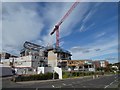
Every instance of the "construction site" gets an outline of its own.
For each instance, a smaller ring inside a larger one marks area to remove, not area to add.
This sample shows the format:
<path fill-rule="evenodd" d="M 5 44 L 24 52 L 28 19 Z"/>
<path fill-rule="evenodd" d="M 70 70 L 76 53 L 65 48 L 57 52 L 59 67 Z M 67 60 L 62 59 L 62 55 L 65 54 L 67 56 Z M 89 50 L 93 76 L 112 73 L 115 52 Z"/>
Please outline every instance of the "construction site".
<path fill-rule="evenodd" d="M 48 71 L 53 72 L 53 68 L 56 67 L 62 71 L 62 70 L 67 71 L 95 71 L 95 68 L 102 67 L 107 67 L 108 63 L 108 61 L 104 60 L 99 61 L 85 60 L 71 60 L 71 56 L 72 56 L 70 52 L 66 50 L 64 50 L 60 48 L 46 47 L 34 44 L 34 43 L 29 42 L 25 42 L 23 46 L 24 46 L 20 53 L 21 56 L 20 57 L 11 55 L 11 54 L 6 53 L 2 53 L 0 54 L 1 62 L 2 65 L 8 66 L 12 68 L 14 67 L 16 70 L 17 74 L 37 74 L 41 73 L 50 72 Z M 10 72 L 5 72 L 8 73 Z M 44 71 L 43 69 L 44 67 Z"/>
<path fill-rule="evenodd" d="M 43 46 L 35 44 L 31 42 L 25 41 L 25 43 L 23 43 L 23 49 L 21 49 L 20 54 L 20 56 L 18 56 L 12 55 L 6 52 L 2 52 L 0 53 L 1 65 L 6 65 L 3 67 L 13 68 L 15 69 L 17 74 L 36 74 L 49 72 L 53 72 L 53 70 L 58 73 L 59 73 L 60 79 L 62 79 L 62 71 L 91 71 L 95 72 L 96 68 L 101 67 L 107 67 L 108 63 L 108 61 L 104 60 L 98 61 L 97 59 L 96 61 L 90 60 L 72 60 L 71 56 L 72 56 L 71 52 L 68 51 L 60 47 L 59 42 L 59 36 L 60 38 L 59 31 L 61 29 L 59 29 L 61 25 L 72 12 L 79 3 L 78 1 L 76 2 L 75 2 L 65 14 L 61 20 L 56 24 L 53 30 L 50 34 L 51 35 L 52 35 L 56 33 L 56 43 L 55 47 L 53 46 Z M 4 71 L 3 73 L 4 75 L 6 75 L 10 73 L 8 72 L 7 72 L 4 74 Z"/>

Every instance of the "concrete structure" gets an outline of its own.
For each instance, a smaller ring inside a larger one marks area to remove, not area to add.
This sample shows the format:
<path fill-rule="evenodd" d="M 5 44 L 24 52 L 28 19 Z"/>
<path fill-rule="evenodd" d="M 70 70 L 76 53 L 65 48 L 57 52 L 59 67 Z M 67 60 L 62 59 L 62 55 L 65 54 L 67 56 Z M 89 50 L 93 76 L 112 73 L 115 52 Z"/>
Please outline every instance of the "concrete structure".
<path fill-rule="evenodd" d="M 31 55 L 33 59 L 34 59 L 39 60 L 39 64 L 41 64 L 38 66 L 47 66 L 47 61 L 48 53 L 45 47 L 32 43 L 28 42 L 25 42 L 23 46 L 25 47 L 21 50 L 21 53 L 20 51 L 21 57 L 22 57 L 26 56 Z M 35 60 L 33 60 L 33 61 L 34 61 Z"/>
<path fill-rule="evenodd" d="M 40 45 L 35 44 L 30 42 L 25 42 L 23 45 L 24 48 L 20 51 L 20 57 L 16 57 L 10 54 L 6 53 L 1 53 L 0 56 L 2 60 L 1 63 L 8 66 L 14 67 L 16 70 L 17 74 L 37 74 L 42 72 L 43 73 L 48 72 L 53 70 L 59 74 L 60 78 L 62 77 L 62 70 L 72 71 L 70 70 L 79 71 L 95 71 L 95 68 L 102 67 L 107 67 L 108 63 L 108 62 L 104 60 L 100 61 L 84 60 L 71 60 L 71 58 L 72 54 L 70 52 L 59 47 L 58 48 L 51 46 L 44 47 Z M 52 69 L 53 68 L 55 69 Z"/>
<path fill-rule="evenodd" d="M 12 55 L 10 54 L 5 52 L 1 52 L 0 55 L 0 60 L 5 59 L 10 59 L 8 58 Z"/>
<path fill-rule="evenodd" d="M 18 74 L 36 74 L 37 72 L 37 68 L 41 66 L 41 59 L 39 59 L 39 56 L 31 55 L 27 55 L 29 56 L 24 56 L 17 58 L 12 58 L 14 59 L 11 58 L 12 63 L 13 62 L 14 62 L 13 65 L 17 70 Z M 14 60 L 14 61 L 13 61 L 13 60 Z"/>
<path fill-rule="evenodd" d="M 48 66 L 55 67 L 57 67 L 57 53 L 56 55 L 53 51 L 49 51 L 48 54 Z"/>
<path fill-rule="evenodd" d="M 8 59 L 1 59 L 1 64 L 8 66 L 10 66 L 10 60 Z"/>
<path fill-rule="evenodd" d="M 65 60 L 71 60 L 71 55 L 72 57 L 71 53 L 66 50 L 64 50 L 60 48 L 49 48 L 48 50 L 47 48 L 48 54 L 48 65 L 54 67 L 59 67 L 63 68 L 63 66 L 62 62 Z"/>
<path fill-rule="evenodd" d="M 106 66 L 110 63 L 106 60 L 95 60 L 97 61 L 93 61 L 93 62 L 95 66 L 95 68 L 99 68 L 104 67 L 102 68 L 108 67 Z"/>
<path fill-rule="evenodd" d="M 0 72 L 1 70 L 0 76 L 3 76 L 1 77 L 5 76 L 9 76 L 13 75 L 12 70 L 10 66 L 5 66 L 7 65 L 0 64 Z"/>
<path fill-rule="evenodd" d="M 103 67 L 107 67 L 108 63 L 109 65 L 108 61 L 104 60 L 100 60 L 100 66 Z"/>
<path fill-rule="evenodd" d="M 62 61 L 62 67 L 66 70 L 71 70 L 84 71 L 95 71 L 95 68 L 93 63 L 92 60 L 66 60 Z"/>
<path fill-rule="evenodd" d="M 6 52 L 0 52 L 0 62 L 6 59 L 9 59 L 11 57 L 18 57 L 16 56 Z"/>
<path fill-rule="evenodd" d="M 6 66 L 10 66 L 11 65 L 10 58 L 13 57 L 11 58 L 15 58 L 19 57 L 6 52 L 1 52 L 0 55 L 0 63 L 6 65 Z"/>
<path fill-rule="evenodd" d="M 29 55 L 27 56 L 20 57 L 18 58 L 14 58 L 14 62 L 13 66 L 16 67 L 31 67 L 36 68 L 40 66 L 40 62 L 38 58 L 39 57 L 31 56 L 33 55 Z"/>
<path fill-rule="evenodd" d="M 59 77 L 59 79 L 62 79 L 62 69 L 58 67 L 38 67 L 38 71 L 37 74 L 43 73 L 44 74 L 48 72 L 55 73 L 55 72 L 58 73 Z"/>

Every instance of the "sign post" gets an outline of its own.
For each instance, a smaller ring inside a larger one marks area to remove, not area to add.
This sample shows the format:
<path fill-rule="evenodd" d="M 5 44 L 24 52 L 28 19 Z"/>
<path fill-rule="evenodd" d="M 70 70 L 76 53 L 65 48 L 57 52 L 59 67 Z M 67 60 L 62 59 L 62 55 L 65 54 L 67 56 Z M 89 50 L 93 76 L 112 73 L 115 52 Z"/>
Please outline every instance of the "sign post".
<path fill-rule="evenodd" d="M 53 81 L 54 79 L 54 69 L 53 71 Z"/>

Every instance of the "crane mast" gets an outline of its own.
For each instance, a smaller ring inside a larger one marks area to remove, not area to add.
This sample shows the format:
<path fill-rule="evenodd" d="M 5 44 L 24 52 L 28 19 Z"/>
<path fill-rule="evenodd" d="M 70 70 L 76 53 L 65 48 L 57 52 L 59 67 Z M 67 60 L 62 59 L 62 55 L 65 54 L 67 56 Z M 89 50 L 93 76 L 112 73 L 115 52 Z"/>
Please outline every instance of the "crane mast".
<path fill-rule="evenodd" d="M 78 4 L 79 3 L 78 0 L 75 2 L 74 3 L 71 7 L 63 17 L 60 21 L 60 22 L 57 23 L 59 24 L 56 24 L 53 30 L 50 34 L 53 35 L 56 31 L 56 47 L 59 47 L 59 28 L 60 26 L 64 21 L 70 14 Z"/>

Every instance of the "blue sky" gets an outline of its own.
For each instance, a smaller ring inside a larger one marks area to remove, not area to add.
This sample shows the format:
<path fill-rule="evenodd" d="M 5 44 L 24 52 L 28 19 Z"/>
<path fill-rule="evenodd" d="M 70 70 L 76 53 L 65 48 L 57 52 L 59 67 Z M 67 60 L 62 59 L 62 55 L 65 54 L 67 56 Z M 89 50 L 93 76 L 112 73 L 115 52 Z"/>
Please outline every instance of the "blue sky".
<path fill-rule="evenodd" d="M 60 28 L 60 46 L 65 49 L 70 51 L 71 52 L 73 56 L 72 57 L 73 60 L 86 59 L 92 59 L 96 60 L 101 59 L 110 59 L 110 62 L 117 62 L 118 54 L 118 3 L 116 2 L 93 2 L 80 2 L 78 5 L 70 15 L 63 23 Z M 43 2 L 35 3 L 36 2 L 18 3 L 13 2 L 11 3 L 3 3 L 2 8 L 2 47 L 3 51 L 6 51 L 15 54 L 19 54 L 20 50 L 22 46 L 25 41 L 30 41 L 35 43 L 38 44 L 48 46 L 46 45 L 51 45 L 55 43 L 55 35 L 51 36 L 50 37 L 50 33 L 53 29 L 54 25 L 58 22 L 73 3 L 63 2 L 65 3 L 59 2 L 49 2 L 41 3 Z"/>

